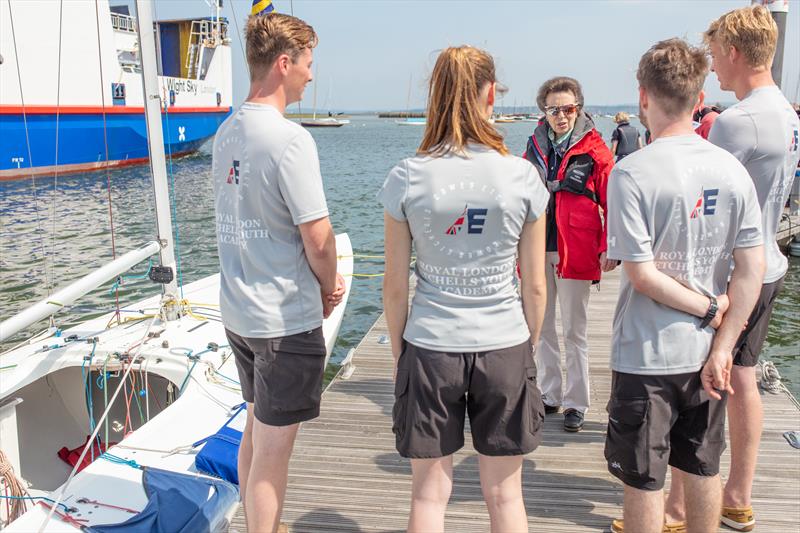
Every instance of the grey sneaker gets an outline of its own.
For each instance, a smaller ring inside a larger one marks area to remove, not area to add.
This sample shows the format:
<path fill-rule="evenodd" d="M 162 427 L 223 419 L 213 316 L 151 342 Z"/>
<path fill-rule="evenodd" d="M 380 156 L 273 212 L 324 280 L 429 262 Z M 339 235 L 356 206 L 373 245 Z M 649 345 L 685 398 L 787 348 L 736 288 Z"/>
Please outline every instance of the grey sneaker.
<path fill-rule="evenodd" d="M 581 430 L 583 426 L 584 422 L 584 414 L 574 409 L 571 408 L 564 411 L 564 427 L 565 431 L 572 432 L 577 432 Z"/>

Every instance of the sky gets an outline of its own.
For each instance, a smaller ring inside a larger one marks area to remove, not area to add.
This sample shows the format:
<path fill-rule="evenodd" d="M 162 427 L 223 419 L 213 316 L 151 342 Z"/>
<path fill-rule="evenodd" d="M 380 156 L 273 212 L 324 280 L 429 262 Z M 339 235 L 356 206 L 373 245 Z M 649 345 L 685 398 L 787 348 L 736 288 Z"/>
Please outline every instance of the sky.
<path fill-rule="evenodd" d="M 338 111 L 375 110 L 406 110 L 410 85 L 411 91 L 410 108 L 425 108 L 426 84 L 439 50 L 449 46 L 468 44 L 486 49 L 495 58 L 498 80 L 509 88 L 499 106 L 535 106 L 535 93 L 541 83 L 554 76 L 569 75 L 581 81 L 587 106 L 636 104 L 638 96 L 635 72 L 640 56 L 656 41 L 678 36 L 698 45 L 709 22 L 730 10 L 749 5 L 749 0 L 518 0 L 514 1 L 468 0 L 272 0 L 278 12 L 291 13 L 312 25 L 321 40 L 314 52 L 318 109 Z M 245 99 L 249 84 L 240 35 L 233 20 L 237 20 L 241 31 L 253 0 L 224 0 L 223 15 L 230 19 L 229 30 L 232 40 L 234 103 Z M 800 101 L 800 0 L 791 0 L 787 22 L 782 89 L 790 101 Z M 157 18 L 184 18 L 207 15 L 210 9 L 204 0 L 156 0 Z M 734 94 L 721 91 L 714 74 L 710 73 L 705 86 L 708 102 L 735 102 Z M 312 107 L 313 86 L 307 87 L 302 104 L 304 112 Z"/>

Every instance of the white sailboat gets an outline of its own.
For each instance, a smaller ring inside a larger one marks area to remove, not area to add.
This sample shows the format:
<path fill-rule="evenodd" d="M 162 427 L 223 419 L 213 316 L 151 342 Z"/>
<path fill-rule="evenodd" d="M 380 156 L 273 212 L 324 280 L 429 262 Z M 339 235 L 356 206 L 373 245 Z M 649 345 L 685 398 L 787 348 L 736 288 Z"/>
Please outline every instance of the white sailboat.
<path fill-rule="evenodd" d="M 409 80 L 407 97 L 406 116 L 405 120 L 396 120 L 395 123 L 401 126 L 424 126 L 427 124 L 426 117 L 410 117 L 410 102 L 412 82 L 412 75 L 410 75 Z"/>
<path fill-rule="evenodd" d="M 312 119 L 304 119 L 299 123 L 306 128 L 317 127 L 340 127 L 351 122 L 345 119 L 339 119 L 333 116 L 330 116 L 321 118 L 317 118 L 317 75 L 315 71 L 314 80 L 313 105 L 313 112 Z"/>
<path fill-rule="evenodd" d="M 0 473 L 0 522 L 4 531 L 110 531 L 103 524 L 129 524 L 113 531 L 150 531 L 186 517 L 185 531 L 226 531 L 239 497 L 233 485 L 203 474 L 194 462 L 199 450 L 213 442 L 201 443 L 227 423 L 242 429 L 241 396 L 235 364 L 218 313 L 219 275 L 212 275 L 179 288 L 173 276 L 164 275 L 161 293 L 63 331 L 50 328 L 0 355 L 4 370 L 0 382 Z M 6 340 L 157 253 L 161 267 L 153 272 L 168 274 L 175 271 L 175 262 L 157 78 L 151 1 L 136 0 L 148 136 L 155 195 L 158 237 L 0 323 L 0 341 Z M 347 235 L 337 235 L 338 269 L 347 282 L 344 300 L 322 324 L 329 356 L 334 345 L 351 287 L 352 252 Z M 56 452 L 63 445 L 64 461 Z"/>

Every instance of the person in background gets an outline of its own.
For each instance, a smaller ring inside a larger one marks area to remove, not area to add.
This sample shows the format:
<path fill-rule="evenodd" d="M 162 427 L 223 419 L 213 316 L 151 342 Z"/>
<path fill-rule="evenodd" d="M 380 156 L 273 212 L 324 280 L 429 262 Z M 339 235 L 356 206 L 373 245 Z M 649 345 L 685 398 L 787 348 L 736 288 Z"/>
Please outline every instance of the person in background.
<path fill-rule="evenodd" d="M 542 175 L 551 193 L 547 211 L 546 270 L 548 298 L 541 339 L 536 358 L 546 413 L 554 413 L 564 406 L 564 430 L 572 432 L 581 431 L 590 401 L 588 366 L 587 311 L 590 286 L 600 280 L 602 271 L 611 271 L 617 263 L 606 260 L 606 233 L 605 229 L 607 180 L 614 158 L 597 131 L 591 118 L 582 109 L 584 101 L 581 87 L 577 80 L 567 77 L 556 77 L 545 82 L 538 91 L 537 104 L 545 114 L 527 143 L 525 157 Z M 561 355 L 556 327 L 556 304 L 560 306 L 563 329 L 566 366 L 566 387 L 562 386 Z"/>
<path fill-rule="evenodd" d="M 247 60 L 251 79 L 250 92 L 245 102 L 221 125 L 214 140 L 212 167 L 215 195 L 216 229 L 220 266 L 220 306 L 223 325 L 236 362 L 243 398 L 247 404 L 247 419 L 237 457 L 239 485 L 249 532 L 277 532 L 287 484 L 289 460 L 300 423 L 318 417 L 326 351 L 321 324 L 343 298 L 345 281 L 337 273 L 335 240 L 328 214 L 315 142 L 305 129 L 283 117 L 287 105 L 301 100 L 305 86 L 311 81 L 312 50 L 319 41 L 313 28 L 298 18 L 276 13 L 250 16 L 246 25 Z"/>
<path fill-rule="evenodd" d="M 609 179 L 608 256 L 623 261 L 624 274 L 614 315 L 611 354 L 612 381 L 605 452 L 609 472 L 624 483 L 624 521 L 613 520 L 612 533 L 710 532 L 718 530 L 721 504 L 720 459 L 724 448 L 725 402 L 732 390 L 730 375 L 734 345 L 756 301 L 764 270 L 764 251 L 757 192 L 744 167 L 733 155 L 695 135 L 691 117 L 709 68 L 705 51 L 676 38 L 657 43 L 641 57 L 638 69 L 640 117 L 653 134 L 654 143 L 616 164 Z M 673 466 L 673 485 L 679 478 L 685 485 L 686 524 L 665 521 L 663 489 L 668 466 Z"/>
<path fill-rule="evenodd" d="M 416 156 L 404 160 L 391 170 L 379 195 L 384 207 L 386 268 L 383 289 L 383 300 L 396 366 L 393 426 L 399 455 L 411 458 L 412 494 L 408 531 L 430 533 L 444 531 L 444 518 L 453 483 L 453 454 L 464 446 L 465 412 L 470 420 L 472 442 L 479 455 L 480 484 L 490 517 L 492 532 L 526 532 L 527 520 L 521 485 L 523 456 L 538 447 L 544 416 L 533 356 L 540 331 L 546 298 L 544 274 L 545 212 L 549 196 L 535 169 L 518 157 L 510 156 L 503 140 L 490 121 L 495 100 L 496 82 L 494 62 L 490 54 L 467 45 L 442 51 L 431 74 L 426 131 Z M 409 271 L 412 243 L 416 252 L 417 286 L 408 315 Z M 515 280 L 516 256 L 523 276 L 518 292 Z"/>
<path fill-rule="evenodd" d="M 639 149 L 643 147 L 641 136 L 638 129 L 631 125 L 629 115 L 622 111 L 615 114 L 614 121 L 618 125 L 612 134 L 612 141 L 610 151 L 615 156 L 617 162 Z"/>
<path fill-rule="evenodd" d="M 699 102 L 694 111 L 693 116 L 693 122 L 697 124 L 695 132 L 705 139 L 708 139 L 713 123 L 722 111 L 720 107 L 715 105 L 709 106 L 705 105 L 704 101 L 705 97 L 705 92 L 701 90 Z"/>
<path fill-rule="evenodd" d="M 776 243 L 776 232 L 793 183 L 799 155 L 800 120 L 771 77 L 771 66 L 778 38 L 778 29 L 769 11 L 763 6 L 757 5 L 731 11 L 712 22 L 704 34 L 704 40 L 711 52 L 712 66 L 722 90 L 732 91 L 739 101 L 721 113 L 714 122 L 708 140 L 730 153 L 743 164 L 755 186 L 762 213 L 761 225 L 766 253 L 766 271 L 756 305 L 735 345 L 731 384 L 736 393 L 728 401 L 731 465 L 723 496 L 721 519 L 726 526 L 739 531 L 751 531 L 756 523 L 751 497 L 763 421 L 762 404 L 757 383 L 755 369 L 765 340 L 772 311 L 788 268 L 788 262 Z M 672 484 L 666 510 L 673 519 L 682 519 L 685 513 L 682 494 L 683 488 L 680 475 Z"/>

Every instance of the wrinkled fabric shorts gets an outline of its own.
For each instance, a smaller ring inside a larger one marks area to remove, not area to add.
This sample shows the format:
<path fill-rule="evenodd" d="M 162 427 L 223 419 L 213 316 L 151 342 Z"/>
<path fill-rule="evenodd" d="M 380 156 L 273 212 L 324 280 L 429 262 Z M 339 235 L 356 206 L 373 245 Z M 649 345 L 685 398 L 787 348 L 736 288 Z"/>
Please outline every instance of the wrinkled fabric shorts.
<path fill-rule="evenodd" d="M 642 490 L 659 490 L 663 487 L 668 466 L 673 466 L 685 472 L 700 476 L 713 476 L 718 474 L 721 455 L 725 448 L 724 434 L 726 393 L 722 393 L 722 400 L 711 400 L 702 388 L 699 371 L 685 374 L 652 376 L 622 373 L 614 371 L 612 375 L 612 390 L 607 409 L 609 418 L 605 447 L 605 454 L 609 472 L 627 485 Z"/>
<path fill-rule="evenodd" d="M 310 331 L 277 338 L 246 338 L 226 330 L 226 335 L 235 357 L 243 398 L 246 402 L 254 404 L 254 417 L 262 423 L 273 426 L 285 426 L 313 419 L 319 416 L 326 350 L 321 327 Z"/>
<path fill-rule="evenodd" d="M 473 445 L 479 453 L 489 456 L 523 455 L 532 451 L 540 444 L 544 413 L 541 394 L 536 382 L 536 369 L 530 343 L 526 342 L 520 345 L 482 353 L 457 353 L 437 352 L 406 343 L 399 360 L 395 385 L 395 402 L 393 410 L 393 431 L 396 437 L 396 447 L 401 456 L 412 458 L 438 458 L 452 454 L 464 446 L 465 415 L 468 415 Z"/>

